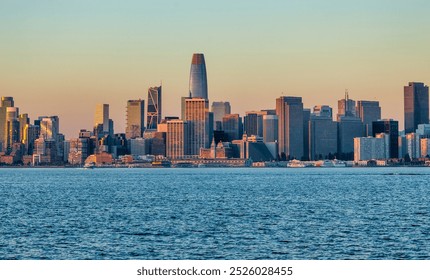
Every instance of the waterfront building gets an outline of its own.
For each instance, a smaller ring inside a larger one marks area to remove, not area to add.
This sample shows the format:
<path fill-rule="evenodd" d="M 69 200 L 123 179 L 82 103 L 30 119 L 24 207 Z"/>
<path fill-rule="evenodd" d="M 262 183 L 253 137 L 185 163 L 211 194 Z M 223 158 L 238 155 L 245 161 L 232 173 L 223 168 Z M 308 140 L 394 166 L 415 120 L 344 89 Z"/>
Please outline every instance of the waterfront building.
<path fill-rule="evenodd" d="M 189 150 L 188 143 L 189 143 L 188 136 L 189 138 L 188 127 L 188 123 L 182 120 L 169 120 L 167 122 L 166 145 L 166 157 L 173 159 L 183 158 L 190 153 L 187 151 Z"/>
<path fill-rule="evenodd" d="M 367 101 L 359 100 L 361 101 L 357 101 L 357 106 L 356 108 L 357 116 L 362 120 L 364 128 L 364 135 L 367 136 L 373 136 L 372 126 L 372 122 L 376 121 L 381 119 L 381 108 L 378 101 Z"/>
<path fill-rule="evenodd" d="M 25 126 L 30 124 L 30 120 L 28 116 L 28 114 L 21 114 L 18 116 L 19 126 L 19 140 L 21 143 L 25 143 L 23 141 L 25 137 L 24 135 L 25 131 Z"/>
<path fill-rule="evenodd" d="M 203 54 L 199 53 L 193 54 L 190 72 L 189 87 L 189 98 L 199 98 L 208 99 L 208 94 L 207 77 L 205 59 Z"/>
<path fill-rule="evenodd" d="M 144 111 L 145 104 L 144 100 L 138 99 L 140 100 L 127 100 L 127 108 L 126 139 L 130 139 L 142 137 L 145 128 L 144 123 L 145 116 Z"/>
<path fill-rule="evenodd" d="M 4 145 L 6 152 L 10 152 L 13 144 L 19 142 L 20 142 L 20 124 L 18 120 L 19 110 L 18 108 L 14 107 L 6 107 L 6 141 L 4 142 L 5 146 Z"/>
<path fill-rule="evenodd" d="M 99 126 L 100 124 L 101 128 L 100 129 L 102 133 L 101 134 L 105 133 L 109 133 L 110 129 L 109 124 L 109 104 L 97 104 L 96 107 L 94 118 L 94 126 L 95 128 Z"/>
<path fill-rule="evenodd" d="M 148 154 L 147 151 L 146 139 L 142 138 L 134 138 L 129 140 L 130 146 L 130 154 L 134 156 L 142 156 Z"/>
<path fill-rule="evenodd" d="M 390 141 L 390 149 L 389 158 L 399 158 L 399 151 L 398 146 L 399 148 L 398 138 L 399 134 L 398 125 L 398 121 L 397 121 L 390 119 L 382 119 L 384 120 L 373 121 L 372 124 L 372 128 L 373 136 L 380 133 L 384 133 L 389 135 Z"/>
<path fill-rule="evenodd" d="M 194 155 L 199 156 L 201 148 L 209 148 L 212 140 L 213 134 L 213 113 L 208 111 L 208 100 L 201 98 L 190 98 L 186 99 L 185 110 L 185 120 L 188 126 L 188 135 L 187 140 L 189 141 L 188 146 L 189 151 L 189 155 Z"/>
<path fill-rule="evenodd" d="M 214 119 L 214 129 L 220 131 L 218 130 L 223 130 L 222 123 L 223 117 L 229 114 L 231 114 L 231 107 L 229 102 L 213 102 L 211 108 L 212 113 L 213 111 Z"/>
<path fill-rule="evenodd" d="M 411 159 L 421 158 L 420 157 L 421 149 L 420 145 L 421 145 L 421 136 L 415 133 L 409 133 L 405 135 L 406 139 L 406 149 L 407 153 Z"/>
<path fill-rule="evenodd" d="M 90 137 L 86 137 L 82 138 L 75 138 L 68 140 L 69 144 L 68 161 L 69 164 L 76 165 L 83 165 L 88 156 L 91 154 L 91 144 Z"/>
<path fill-rule="evenodd" d="M 151 87 L 148 89 L 147 114 L 147 129 L 152 130 L 157 130 L 157 125 L 161 122 L 162 114 L 162 87 L 160 86 L 158 87 Z"/>
<path fill-rule="evenodd" d="M 278 116 L 276 115 L 263 115 L 263 142 L 267 143 L 270 142 L 277 142 L 278 140 Z"/>
<path fill-rule="evenodd" d="M 330 114 L 313 114 L 310 119 L 308 124 L 309 144 L 309 160 L 318 160 L 332 158 L 336 154 L 338 146 L 337 144 L 338 138 L 338 126 L 336 122 L 334 122 Z"/>
<path fill-rule="evenodd" d="M 405 133 L 415 132 L 419 124 L 429 124 L 429 88 L 424 83 L 410 82 L 409 85 L 404 87 L 404 111 Z"/>
<path fill-rule="evenodd" d="M 342 160 L 352 160 L 354 155 L 354 138 L 363 137 L 364 132 L 363 128 L 363 124 L 360 118 L 352 116 L 338 116 L 338 158 Z"/>
<path fill-rule="evenodd" d="M 231 145 L 233 149 L 233 154 L 235 158 L 249 159 L 254 162 L 258 162 L 273 161 L 275 158 L 272 153 L 268 146 L 263 142 L 263 138 L 259 136 L 254 135 L 249 137 L 244 133 L 242 140 L 234 140 Z"/>
<path fill-rule="evenodd" d="M 242 118 L 237 114 L 229 114 L 224 116 L 222 120 L 223 124 L 223 130 L 228 140 L 229 141 L 238 140 L 242 138 L 243 132 Z"/>
<path fill-rule="evenodd" d="M 303 128 L 304 124 L 303 119 L 303 105 L 301 97 L 282 96 L 276 99 L 276 113 L 278 117 L 278 134 L 279 152 L 285 155 L 285 157 L 300 159 L 303 157 L 304 149 L 303 137 L 304 133 Z"/>
<path fill-rule="evenodd" d="M 406 141 L 406 137 L 403 133 L 403 135 L 399 135 L 398 140 L 399 141 L 398 148 L 399 158 L 404 158 L 407 153 L 407 146 Z"/>
<path fill-rule="evenodd" d="M 364 160 L 375 160 L 386 159 L 385 150 L 386 152 L 385 143 L 385 139 L 381 137 L 377 138 L 368 136 L 370 137 L 358 137 L 354 138 L 354 161 L 357 162 Z"/>

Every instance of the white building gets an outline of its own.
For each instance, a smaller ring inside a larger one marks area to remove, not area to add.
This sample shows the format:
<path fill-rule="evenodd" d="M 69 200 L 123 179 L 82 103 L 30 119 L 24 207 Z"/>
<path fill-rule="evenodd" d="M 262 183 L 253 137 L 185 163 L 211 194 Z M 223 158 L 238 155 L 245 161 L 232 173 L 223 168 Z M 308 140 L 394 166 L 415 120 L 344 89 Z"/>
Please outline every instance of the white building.
<path fill-rule="evenodd" d="M 365 160 L 369 160 L 386 159 L 388 158 L 387 154 L 386 142 L 385 137 L 376 138 L 374 137 L 358 137 L 354 139 L 354 161 L 357 162 Z"/>

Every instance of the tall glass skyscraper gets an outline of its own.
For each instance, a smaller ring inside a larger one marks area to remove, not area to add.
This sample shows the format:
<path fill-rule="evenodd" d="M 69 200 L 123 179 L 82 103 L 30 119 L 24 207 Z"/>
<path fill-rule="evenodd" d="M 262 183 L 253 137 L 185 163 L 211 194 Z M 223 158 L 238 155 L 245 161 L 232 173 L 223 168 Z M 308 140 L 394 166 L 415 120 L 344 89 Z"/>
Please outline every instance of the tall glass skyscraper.
<path fill-rule="evenodd" d="M 151 87 L 148 89 L 148 93 L 147 118 L 147 129 L 152 129 L 156 130 L 159 123 L 160 123 L 161 119 L 161 113 L 162 105 L 161 101 L 162 93 L 162 87 L 160 86 L 158 87 Z"/>
<path fill-rule="evenodd" d="M 206 70 L 205 60 L 203 54 L 193 54 L 191 67 L 190 71 L 189 90 L 189 98 L 199 98 L 208 99 L 207 77 Z"/>

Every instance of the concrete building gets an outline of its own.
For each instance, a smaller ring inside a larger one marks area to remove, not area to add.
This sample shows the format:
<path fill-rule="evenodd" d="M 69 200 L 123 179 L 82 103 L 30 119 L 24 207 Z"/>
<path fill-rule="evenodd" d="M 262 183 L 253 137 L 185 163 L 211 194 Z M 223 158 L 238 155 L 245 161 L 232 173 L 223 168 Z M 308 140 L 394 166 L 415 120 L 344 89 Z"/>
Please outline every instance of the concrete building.
<path fill-rule="evenodd" d="M 430 138 L 422 138 L 421 140 L 420 138 L 420 143 L 421 157 L 430 157 Z"/>
<path fill-rule="evenodd" d="M 311 115 L 311 116 L 316 117 L 318 117 L 333 118 L 333 111 L 331 107 L 327 105 L 317 105 L 313 107 L 313 111 Z"/>
<path fill-rule="evenodd" d="M 405 131 L 406 135 L 408 133 L 415 132 L 419 124 L 429 124 L 429 88 L 424 83 L 410 82 L 409 85 L 404 87 L 404 111 Z"/>
<path fill-rule="evenodd" d="M 276 113 L 278 117 L 278 134 L 279 152 L 287 157 L 292 158 L 301 159 L 304 155 L 304 144 L 303 142 L 304 136 L 303 125 L 304 127 L 303 114 L 303 107 L 302 98 L 300 97 L 283 96 L 276 99 Z"/>
<path fill-rule="evenodd" d="M 130 154 L 134 156 L 142 156 L 148 154 L 147 151 L 146 139 L 142 138 L 134 138 L 129 140 L 130 146 Z"/>
<path fill-rule="evenodd" d="M 340 121 L 340 117 L 344 116 L 349 117 L 356 117 L 357 113 L 356 115 L 355 101 L 351 99 L 349 99 L 349 95 L 347 90 L 345 93 L 345 98 L 338 101 L 338 108 L 337 121 Z"/>

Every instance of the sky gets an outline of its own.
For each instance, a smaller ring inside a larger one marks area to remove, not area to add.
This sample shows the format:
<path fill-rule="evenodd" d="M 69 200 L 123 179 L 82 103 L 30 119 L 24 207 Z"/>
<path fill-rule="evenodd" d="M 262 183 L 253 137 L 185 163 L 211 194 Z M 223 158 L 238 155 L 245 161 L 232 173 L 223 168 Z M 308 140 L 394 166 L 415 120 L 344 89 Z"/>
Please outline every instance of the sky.
<path fill-rule="evenodd" d="M 243 115 L 246 111 L 275 108 L 275 99 L 281 95 L 301 96 L 305 107 L 310 108 L 316 105 L 330 105 L 337 112 L 337 100 L 342 99 L 346 88 L 353 100 L 379 100 L 382 108 L 382 118 L 395 118 L 403 128 L 403 87 L 413 80 L 430 84 L 430 2 L 422 0 L 400 1 L 377 0 L 345 1 L 331 0 L 319 1 L 315 0 L 215 1 L 171 1 L 55 0 L 22 1 L 12 0 L 0 0 L 0 96 L 13 96 L 20 113 L 29 113 L 32 120 L 44 115 L 58 115 L 60 119 L 60 130 L 67 138 L 76 137 L 80 129 L 92 129 L 96 103 L 110 103 L 110 117 L 115 121 L 115 132 L 124 132 L 127 99 L 146 99 L 148 87 L 163 84 L 163 116 L 180 116 L 180 98 L 188 94 L 189 75 L 192 53 L 204 52 L 207 68 L 209 101 L 230 101 L 233 112 Z"/>

